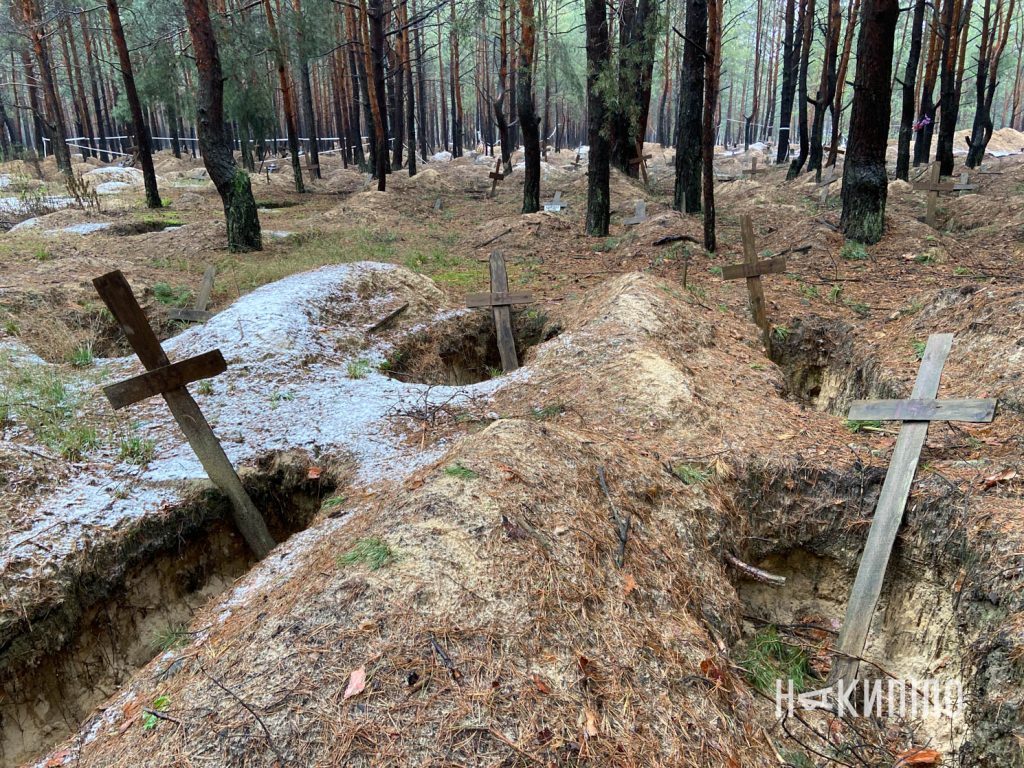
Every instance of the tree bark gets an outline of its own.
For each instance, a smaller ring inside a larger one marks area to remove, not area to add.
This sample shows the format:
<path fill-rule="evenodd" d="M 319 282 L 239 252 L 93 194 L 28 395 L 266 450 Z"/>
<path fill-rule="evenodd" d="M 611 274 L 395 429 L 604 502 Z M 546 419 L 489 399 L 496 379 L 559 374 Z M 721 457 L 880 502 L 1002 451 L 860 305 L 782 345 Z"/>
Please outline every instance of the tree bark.
<path fill-rule="evenodd" d="M 991 0 L 985 0 L 984 21 L 982 31 L 982 43 L 978 57 L 978 69 L 976 77 L 976 110 L 972 128 L 966 165 L 972 168 L 978 167 L 984 159 L 985 152 L 993 131 L 992 107 L 996 88 L 999 64 L 1008 39 L 1015 6 L 1014 0 L 1010 0 L 1001 31 L 1000 24 L 1003 8 L 1002 0 L 997 0 L 994 20 L 990 15 Z"/>
<path fill-rule="evenodd" d="M 299 75 L 303 112 L 303 117 L 309 149 L 308 158 L 308 167 L 314 178 L 321 178 L 319 159 L 318 134 L 316 119 L 316 114 L 313 103 L 308 55 L 306 50 L 305 33 L 305 23 L 301 4 L 301 0 L 292 0 L 292 5 L 295 16 L 295 23 L 296 45 L 299 64 Z"/>
<path fill-rule="evenodd" d="M 935 83 L 938 75 L 940 45 L 942 38 L 939 33 L 939 15 L 937 9 L 933 15 L 929 39 L 929 53 L 924 73 L 919 100 L 918 119 L 919 126 L 914 146 L 914 167 L 927 163 L 930 155 L 931 143 L 935 127 L 936 105 L 933 100 Z"/>
<path fill-rule="evenodd" d="M 842 209 L 840 228 L 848 238 L 870 244 L 878 242 L 883 234 L 888 180 L 885 165 L 891 98 L 891 76 L 895 34 L 899 12 L 898 0 L 864 0 L 860 33 L 858 38 L 856 74 L 848 143 L 842 185 Z"/>
<path fill-rule="evenodd" d="M 612 138 L 612 163 L 625 173 L 634 177 L 639 176 L 639 165 L 629 163 L 636 155 L 638 146 L 642 147 L 646 132 L 651 93 L 651 83 L 657 40 L 657 0 L 624 0 L 620 6 L 618 103 L 613 119 Z"/>
<path fill-rule="evenodd" d="M 825 51 L 818 91 L 814 103 L 815 108 L 810 138 L 810 148 L 807 166 L 807 171 L 815 171 L 820 179 L 823 155 L 823 135 L 826 110 L 832 106 L 836 88 L 836 67 L 841 18 L 839 0 L 828 0 L 828 21 L 825 32 L 824 47 Z M 839 115 L 833 115 L 833 120 L 837 119 Z"/>
<path fill-rule="evenodd" d="M 135 83 L 132 64 L 120 17 L 117 0 L 105 0 L 111 25 L 111 32 L 118 55 L 125 92 L 131 114 L 139 160 L 144 179 L 146 206 L 153 209 L 162 207 L 152 156 L 151 144 L 149 130 L 145 120 Z"/>
<path fill-rule="evenodd" d="M 601 80 L 608 76 L 611 65 L 610 35 L 605 0 L 585 0 L 586 49 L 587 63 L 587 105 L 589 150 L 588 163 L 588 185 L 586 233 L 592 236 L 608 236 L 610 216 L 610 170 L 611 150 L 608 132 L 610 121 L 605 92 L 600 87 Z"/>
<path fill-rule="evenodd" d="M 686 0 L 685 39 L 683 43 L 683 64 L 679 85 L 679 104 L 676 139 L 674 208 L 690 213 L 699 213 L 701 209 L 701 129 L 703 117 L 705 50 L 707 46 L 708 19 L 708 0 Z"/>
<path fill-rule="evenodd" d="M 71 177 L 72 171 L 69 148 L 66 142 L 66 132 L 64 115 L 51 62 L 47 38 L 38 8 L 33 0 L 22 0 L 22 14 L 42 80 L 44 100 L 46 105 L 45 120 L 53 154 L 58 170 L 66 176 Z"/>
<path fill-rule="evenodd" d="M 536 213 L 540 208 L 540 173 L 541 153 L 538 117 L 534 100 L 533 69 L 536 41 L 536 33 L 533 0 L 519 0 L 519 5 L 521 20 L 521 37 L 519 55 L 519 66 L 517 76 L 517 98 L 518 114 L 525 155 L 524 185 L 522 213 Z"/>
<path fill-rule="evenodd" d="M 706 251 L 713 252 L 717 250 L 716 229 L 716 214 L 714 198 L 714 177 L 713 166 L 716 130 L 716 115 L 721 67 L 722 25 L 722 0 L 708 0 L 708 35 L 705 60 L 705 76 L 704 107 L 702 131 L 702 146 L 704 199 L 703 208 L 704 218 L 703 222 L 704 244 Z"/>
<path fill-rule="evenodd" d="M 809 154 L 809 145 L 807 99 L 807 83 L 810 51 L 813 38 L 813 29 L 815 0 L 801 0 L 799 23 L 800 30 L 802 35 L 798 83 L 799 155 L 793 159 L 787 174 L 787 179 L 794 179 L 801 172 Z"/>
<path fill-rule="evenodd" d="M 200 148 L 206 168 L 222 199 L 226 217 L 229 249 L 234 252 L 258 250 L 262 248 L 260 224 L 249 176 L 235 166 L 231 144 L 225 132 L 223 106 L 224 79 L 207 0 L 184 0 L 185 14 L 192 39 L 198 76 L 197 93 L 197 122 Z"/>
<path fill-rule="evenodd" d="M 941 108 L 936 150 L 936 157 L 939 162 L 941 175 L 952 175 L 954 166 L 953 146 L 960 105 L 960 88 L 962 81 L 962 60 L 964 53 L 961 49 L 961 37 L 966 24 L 970 17 L 971 0 L 947 0 L 944 9 L 942 28 L 944 33 L 942 51 L 940 81 L 940 94 Z"/>
<path fill-rule="evenodd" d="M 781 164 L 788 158 L 791 138 L 792 110 L 796 87 L 797 71 L 797 64 L 800 58 L 801 34 L 795 32 L 794 23 L 796 0 L 785 0 L 785 27 L 782 62 L 782 81 L 780 91 L 780 117 L 776 163 Z"/>
<path fill-rule="evenodd" d="M 375 126 L 375 171 L 378 183 L 378 191 L 384 192 L 386 188 L 386 177 L 389 171 L 388 149 L 387 145 L 388 133 L 386 124 L 387 108 L 387 100 L 385 86 L 384 59 L 385 54 L 384 17 L 383 0 L 370 0 L 368 13 L 369 29 L 369 39 L 368 54 L 370 58 L 368 77 L 372 77 L 373 85 L 370 102 Z"/>
<path fill-rule="evenodd" d="M 271 0 L 264 0 L 264 8 L 273 49 L 281 92 L 283 110 L 285 118 L 287 137 L 296 192 L 301 193 L 305 192 L 301 164 L 294 94 L 287 70 L 287 63 L 282 40 L 275 19 L 274 11 L 271 5 Z"/>

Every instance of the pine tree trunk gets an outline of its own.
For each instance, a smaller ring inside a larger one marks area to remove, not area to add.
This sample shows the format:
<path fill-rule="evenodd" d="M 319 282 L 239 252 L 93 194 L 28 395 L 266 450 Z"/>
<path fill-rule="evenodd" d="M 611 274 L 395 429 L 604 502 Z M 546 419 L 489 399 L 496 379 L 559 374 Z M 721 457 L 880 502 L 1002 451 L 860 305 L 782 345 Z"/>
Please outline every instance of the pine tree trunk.
<path fill-rule="evenodd" d="M 304 193 L 304 183 L 302 174 L 294 93 L 287 70 L 287 62 L 281 37 L 278 30 L 274 12 L 270 0 L 264 0 L 264 7 L 281 90 L 282 104 L 286 126 L 286 130 L 296 192 Z"/>
<path fill-rule="evenodd" d="M 859 18 L 860 0 L 854 0 L 848 9 L 847 24 L 842 52 L 836 77 L 835 90 L 831 111 L 833 122 L 831 136 L 831 144 L 826 165 L 834 167 L 838 158 L 843 99 L 852 47 L 854 31 Z"/>
<path fill-rule="evenodd" d="M 191 35 L 198 76 L 198 82 L 196 91 L 199 144 L 206 168 L 222 199 L 226 217 L 229 249 L 234 252 L 262 250 L 261 231 L 249 176 L 236 168 L 231 145 L 224 130 L 223 96 L 224 80 L 207 0 L 184 0 L 185 14 Z"/>
<path fill-rule="evenodd" d="M 704 191 L 703 215 L 704 248 L 711 253 L 717 250 L 716 229 L 716 214 L 714 196 L 714 169 L 713 165 L 716 130 L 716 114 L 719 92 L 719 83 L 721 67 L 722 25 L 722 0 L 708 0 L 708 30 L 705 63 L 705 81 L 702 132 L 703 185 Z"/>
<path fill-rule="evenodd" d="M 944 32 L 940 78 L 941 108 L 936 150 L 936 155 L 942 175 L 952 175 L 954 166 L 953 145 L 959 113 L 963 54 L 960 49 L 961 37 L 966 23 L 970 16 L 971 0 L 947 0 L 944 11 L 942 28 Z"/>
<path fill-rule="evenodd" d="M 802 0 L 800 8 L 800 18 L 799 25 L 802 33 L 801 52 L 798 79 L 799 153 L 793 160 L 787 174 L 787 179 L 794 179 L 800 174 L 807 159 L 809 152 L 808 113 L 807 108 L 808 98 L 807 83 L 809 64 L 809 58 L 813 35 L 815 0 Z"/>
<path fill-rule="evenodd" d="M 534 98 L 533 75 L 533 67 L 536 43 L 536 33 L 533 0 L 519 0 L 519 5 L 521 20 L 521 37 L 517 78 L 517 88 L 518 116 L 523 139 L 525 158 L 523 203 L 522 213 L 534 213 L 540 209 L 540 170 L 541 156 L 539 124 Z"/>
<path fill-rule="evenodd" d="M 815 99 L 815 107 L 810 140 L 810 148 L 807 166 L 807 170 L 817 172 L 817 177 L 820 181 L 823 156 L 823 136 L 826 111 L 832 104 L 836 88 L 836 67 L 841 18 L 839 0 L 829 0 L 828 9 L 828 21 L 824 42 L 825 52 L 818 92 Z"/>
<path fill-rule="evenodd" d="M 932 139 L 935 127 L 936 105 L 933 100 L 935 83 L 938 75 L 939 61 L 939 52 L 942 38 L 939 34 L 938 11 L 933 16 L 929 38 L 929 53 L 922 83 L 919 100 L 918 119 L 922 121 L 928 119 L 927 124 L 923 124 L 919 129 L 915 140 L 913 165 L 916 167 L 929 161 Z"/>
<path fill-rule="evenodd" d="M 642 147 L 646 132 L 651 92 L 651 80 L 656 49 L 656 27 L 657 9 L 656 0 L 623 0 L 620 7 L 618 99 L 618 108 L 613 116 L 612 137 L 612 162 L 617 168 L 634 177 L 639 177 L 639 165 L 629 163 L 636 155 L 638 146 Z"/>
<path fill-rule="evenodd" d="M 587 102 L 589 151 L 588 162 L 588 185 L 586 231 L 588 235 L 606 237 L 609 231 L 610 215 L 610 174 L 611 148 L 608 136 L 609 114 L 605 96 L 600 87 L 600 80 L 608 75 L 611 65 L 611 52 L 608 20 L 604 0 L 585 0 L 586 49 L 587 63 Z"/>
<path fill-rule="evenodd" d="M 504 173 L 509 174 L 512 169 L 512 148 L 509 128 L 503 107 L 507 92 L 508 68 L 508 49 L 507 0 L 499 0 L 498 10 L 499 14 L 499 58 L 498 81 L 498 94 L 493 100 L 493 110 L 499 134 Z"/>
<path fill-rule="evenodd" d="M 388 134 L 386 122 L 387 106 L 384 65 L 385 47 L 383 0 L 370 0 L 368 13 L 369 29 L 369 53 L 371 60 L 368 76 L 372 78 L 373 86 L 371 97 L 371 109 L 374 121 L 376 146 L 374 155 L 376 165 L 375 169 L 378 183 L 377 190 L 383 193 L 386 189 L 386 177 L 389 171 L 387 142 Z"/>
<path fill-rule="evenodd" d="M 842 210 L 840 226 L 847 238 L 870 244 L 878 242 L 883 234 L 888 181 L 885 164 L 891 101 L 891 76 L 895 34 L 899 12 L 898 0 L 864 0 L 862 11 L 862 24 L 858 40 L 855 84 L 842 186 Z"/>
<path fill-rule="evenodd" d="M 313 177 L 319 179 L 321 175 L 319 163 L 318 133 L 311 87 L 309 61 L 305 47 L 305 23 L 300 0 L 292 0 L 292 5 L 295 16 L 296 44 L 299 66 L 299 75 L 303 112 L 303 117 L 309 150 L 308 159 L 308 167 Z"/>
<path fill-rule="evenodd" d="M 701 209 L 701 190 L 702 176 L 701 157 L 704 90 L 705 52 L 707 44 L 707 34 L 708 0 L 686 0 L 685 39 L 683 43 L 683 64 L 679 85 L 679 105 L 676 136 L 675 179 L 673 208 L 690 213 L 699 213 Z"/>
<path fill-rule="evenodd" d="M 461 83 L 459 55 L 459 47 L 455 0 L 451 0 L 450 7 L 451 26 L 449 30 L 451 61 L 450 65 L 451 117 L 452 157 L 461 157 L 463 153 L 463 112 L 461 94 Z"/>
<path fill-rule="evenodd" d="M 785 27 L 782 62 L 782 79 L 780 91 L 780 122 L 776 162 L 781 164 L 788 158 L 791 136 L 792 110 L 796 87 L 797 71 L 797 64 L 800 58 L 801 34 L 794 30 L 796 0 L 786 0 Z"/>
<path fill-rule="evenodd" d="M 23 17 L 29 36 L 42 81 L 44 100 L 46 107 L 45 117 L 51 146 L 58 170 L 66 176 L 71 176 L 72 172 L 69 148 L 66 142 L 66 131 L 64 115 L 51 62 L 48 45 L 48 36 L 44 29 L 38 8 L 33 0 L 21 0 Z"/>
<path fill-rule="evenodd" d="M 911 140 L 913 133 L 915 103 L 916 75 L 921 53 L 926 0 L 916 0 L 911 31 L 911 43 L 903 78 L 901 120 L 898 138 L 896 177 L 907 182 L 909 178 Z"/>
<path fill-rule="evenodd" d="M 139 161 L 143 172 L 147 208 L 162 208 L 152 156 L 150 137 L 135 84 L 132 63 L 122 27 L 117 0 L 105 0 L 111 25 L 111 32 L 118 55 L 122 76 L 135 134 Z"/>

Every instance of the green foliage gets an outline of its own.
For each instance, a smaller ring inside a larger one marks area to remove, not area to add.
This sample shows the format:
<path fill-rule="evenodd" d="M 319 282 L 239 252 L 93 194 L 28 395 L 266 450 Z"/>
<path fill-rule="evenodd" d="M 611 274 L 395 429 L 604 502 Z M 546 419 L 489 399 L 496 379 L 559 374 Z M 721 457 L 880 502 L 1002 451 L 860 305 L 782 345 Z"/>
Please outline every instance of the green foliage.
<path fill-rule="evenodd" d="M 847 240 L 840 251 L 840 257 L 846 260 L 857 261 L 863 261 L 868 259 L 868 255 L 864 243 L 853 240 Z"/>
<path fill-rule="evenodd" d="M 295 398 L 295 393 L 290 390 L 278 390 L 271 394 L 270 399 L 272 409 L 276 408 L 281 402 L 293 401 Z"/>
<path fill-rule="evenodd" d="M 801 284 L 799 287 L 799 293 L 809 299 L 816 299 L 820 297 L 820 293 L 817 287 L 811 285 Z"/>
<path fill-rule="evenodd" d="M 200 382 L 197 387 L 197 393 L 201 395 L 209 395 L 213 394 L 213 385 L 211 381 L 207 379 Z"/>
<path fill-rule="evenodd" d="M 925 265 L 929 265 L 935 263 L 935 258 L 933 254 L 929 253 L 924 253 L 922 254 L 918 254 L 914 256 L 914 262 L 920 264 Z"/>
<path fill-rule="evenodd" d="M 712 266 L 708 268 L 708 272 L 713 275 L 721 277 L 723 273 L 722 268 L 718 266 Z"/>
<path fill-rule="evenodd" d="M 177 649 L 185 645 L 189 636 L 186 625 L 182 624 L 173 624 L 153 633 L 153 644 L 155 648 L 164 653 Z"/>
<path fill-rule="evenodd" d="M 121 438 L 118 445 L 118 455 L 120 460 L 129 464 L 144 466 L 151 461 L 155 453 L 155 442 L 150 439 L 146 439 L 136 435 L 129 435 Z"/>
<path fill-rule="evenodd" d="M 739 661 L 739 665 L 748 681 L 755 688 L 768 696 L 775 696 L 776 680 L 781 680 L 786 688 L 786 681 L 793 680 L 795 693 L 806 691 L 812 677 L 809 657 L 803 648 L 785 642 L 779 635 L 775 626 L 769 626 L 760 630 L 753 636 Z"/>
<path fill-rule="evenodd" d="M 79 368 L 84 368 L 93 365 L 95 359 L 91 344 L 86 344 L 75 348 L 70 354 L 67 361 L 74 367 Z"/>
<path fill-rule="evenodd" d="M 673 466 L 672 471 L 673 475 L 687 485 L 698 485 L 707 481 L 710 477 L 710 473 L 707 469 L 688 463 L 681 463 Z"/>
<path fill-rule="evenodd" d="M 445 468 L 444 472 L 447 476 L 465 480 L 474 479 L 478 477 L 478 473 L 465 467 L 460 463 L 458 462 Z"/>
<path fill-rule="evenodd" d="M 841 302 L 844 290 L 842 286 L 838 285 L 833 285 L 829 291 L 828 298 L 831 303 L 836 304 Z"/>
<path fill-rule="evenodd" d="M 856 433 L 871 430 L 876 430 L 881 428 L 881 422 L 876 420 L 853 420 L 847 419 L 845 423 L 846 428 L 852 433 Z"/>
<path fill-rule="evenodd" d="M 173 307 L 185 307 L 192 301 L 192 292 L 187 288 L 175 288 L 165 282 L 157 282 L 152 288 L 155 300 L 166 306 Z"/>
<path fill-rule="evenodd" d="M 52 260 L 55 258 L 49 250 L 44 246 L 38 246 L 33 252 L 33 256 L 36 261 L 44 262 Z"/>
<path fill-rule="evenodd" d="M 371 369 L 370 363 L 366 359 L 350 360 L 346 366 L 346 374 L 349 379 L 363 379 L 368 375 Z"/>
<path fill-rule="evenodd" d="M 532 408 L 531 415 L 538 420 L 542 420 L 560 415 L 565 412 L 566 408 L 562 403 L 553 403 L 538 408 L 536 407 Z"/>
<path fill-rule="evenodd" d="M 772 335 L 781 342 L 785 342 L 788 338 L 791 332 L 786 325 L 781 325 L 773 327 L 772 331 Z"/>
<path fill-rule="evenodd" d="M 163 695 L 155 699 L 149 711 L 144 713 L 142 724 L 143 730 L 148 731 L 156 728 L 161 718 L 153 712 L 166 712 L 170 706 L 170 697 Z"/>
<path fill-rule="evenodd" d="M 912 343 L 912 347 L 915 355 L 918 360 L 923 359 L 926 347 L 926 342 L 918 340 L 914 340 Z"/>
<path fill-rule="evenodd" d="M 390 546 L 382 539 L 378 537 L 371 537 L 358 540 L 352 548 L 337 558 L 338 567 L 364 564 L 371 570 L 375 571 L 394 561 L 395 555 Z"/>

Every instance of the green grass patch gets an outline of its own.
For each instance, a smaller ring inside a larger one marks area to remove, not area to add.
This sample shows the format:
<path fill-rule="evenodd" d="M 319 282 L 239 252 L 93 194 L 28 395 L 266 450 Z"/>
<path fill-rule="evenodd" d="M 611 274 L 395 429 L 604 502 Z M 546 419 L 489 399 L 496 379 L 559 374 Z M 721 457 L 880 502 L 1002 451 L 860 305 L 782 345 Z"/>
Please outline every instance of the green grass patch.
<path fill-rule="evenodd" d="M 447 466 L 444 471 L 445 475 L 464 480 L 470 480 L 478 477 L 478 473 L 468 468 L 457 462 L 457 463 Z"/>
<path fill-rule="evenodd" d="M 346 366 L 346 374 L 349 379 L 363 379 L 368 375 L 371 369 L 370 363 L 366 359 L 350 360 Z"/>
<path fill-rule="evenodd" d="M 157 282 L 152 288 L 155 300 L 166 306 L 173 307 L 185 307 L 192 301 L 192 291 L 184 287 L 174 287 L 165 282 Z"/>
<path fill-rule="evenodd" d="M 809 656 L 803 648 L 787 643 L 780 637 L 776 628 L 771 625 L 757 632 L 751 640 L 744 654 L 739 660 L 739 665 L 749 683 L 758 690 L 770 696 L 775 696 L 776 680 L 782 680 L 784 689 L 788 680 L 793 680 L 795 693 L 806 691 L 812 677 Z"/>
<path fill-rule="evenodd" d="M 915 356 L 918 360 L 922 360 L 926 349 L 926 342 L 918 340 L 914 340 L 911 345 Z"/>
<path fill-rule="evenodd" d="M 868 259 L 868 255 L 864 244 L 853 240 L 847 240 L 840 251 L 840 257 L 846 260 L 857 261 L 864 261 Z"/>
<path fill-rule="evenodd" d="M 675 477 L 687 485 L 698 485 L 707 481 L 710 476 L 710 472 L 704 468 L 699 466 L 687 463 L 681 463 L 673 466 L 672 472 Z"/>
<path fill-rule="evenodd" d="M 151 461 L 155 453 L 155 442 L 150 439 L 146 439 L 136 435 L 130 435 L 120 439 L 118 446 L 118 455 L 120 460 L 129 464 L 144 466 Z"/>
<path fill-rule="evenodd" d="M 358 540 L 352 548 L 336 559 L 339 567 L 364 564 L 371 570 L 377 570 L 394 561 L 395 555 L 390 546 L 382 539 L 378 537 L 371 537 Z"/>
<path fill-rule="evenodd" d="M 851 420 L 847 419 L 845 423 L 846 428 L 852 433 L 856 433 L 869 430 L 881 429 L 881 422 L 876 420 Z"/>

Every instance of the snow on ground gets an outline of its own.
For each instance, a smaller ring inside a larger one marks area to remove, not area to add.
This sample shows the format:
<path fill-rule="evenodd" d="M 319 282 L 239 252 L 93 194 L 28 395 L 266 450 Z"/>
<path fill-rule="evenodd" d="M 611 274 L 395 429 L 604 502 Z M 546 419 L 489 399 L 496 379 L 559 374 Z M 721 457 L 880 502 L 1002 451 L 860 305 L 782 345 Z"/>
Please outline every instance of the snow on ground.
<path fill-rule="evenodd" d="M 394 265 L 363 262 L 326 267 L 294 276 L 263 287 L 242 298 L 202 326 L 195 326 L 163 344 L 172 363 L 219 347 L 228 363 L 228 372 L 211 380 L 212 394 L 199 394 L 195 383 L 190 388 L 235 467 L 269 451 L 301 448 L 313 454 L 348 452 L 357 461 L 356 481 L 371 486 L 385 479 L 400 479 L 441 454 L 443 446 L 421 450 L 394 431 L 388 417 L 398 409 L 448 402 L 455 404 L 490 394 L 509 380 L 527 375 L 525 371 L 475 385 L 454 387 L 401 383 L 376 372 L 387 351 L 386 345 L 365 346 L 365 327 L 333 323 L 332 317 L 346 317 L 348 308 L 359 304 L 359 316 L 385 316 L 394 300 L 389 292 L 363 300 L 355 294 L 358 283 L 377 272 L 400 272 L 415 280 L 424 280 Z M 38 550 L 33 548 L 45 534 L 52 553 L 48 567 L 54 567 L 87 539 L 181 500 L 184 481 L 206 476 L 160 397 L 131 406 L 126 412 L 140 438 L 156 441 L 155 455 L 145 469 L 118 462 L 116 455 L 108 455 L 109 464 L 93 460 L 61 490 L 39 502 L 33 526 L 0 543 L 0 571 Z M 134 357 L 103 361 L 108 383 L 136 374 L 142 369 Z M 364 361 L 358 368 L 362 378 L 350 378 L 349 362 Z"/>

